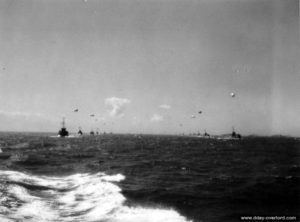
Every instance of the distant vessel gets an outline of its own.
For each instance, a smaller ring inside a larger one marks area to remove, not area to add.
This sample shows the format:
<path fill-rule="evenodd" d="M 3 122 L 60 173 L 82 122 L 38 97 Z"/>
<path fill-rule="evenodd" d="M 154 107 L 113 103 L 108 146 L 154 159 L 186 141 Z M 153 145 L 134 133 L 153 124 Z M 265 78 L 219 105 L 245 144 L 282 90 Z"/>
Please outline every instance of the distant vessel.
<path fill-rule="evenodd" d="M 78 135 L 82 136 L 83 134 L 82 129 L 81 131 L 81 127 L 79 127 Z"/>
<path fill-rule="evenodd" d="M 65 119 L 63 116 L 62 127 L 59 131 L 58 133 L 60 137 L 64 137 L 69 136 L 69 132 L 67 130 L 65 126 Z"/>
<path fill-rule="evenodd" d="M 207 133 L 205 129 L 204 137 L 209 137 L 210 139 L 210 134 Z"/>
<path fill-rule="evenodd" d="M 231 137 L 234 138 L 240 139 L 243 137 L 241 135 L 235 132 L 235 131 L 233 126 Z"/>
<path fill-rule="evenodd" d="M 205 129 L 204 134 L 201 134 L 198 130 L 198 132 L 199 133 L 195 134 L 192 135 L 196 135 L 196 137 L 203 138 L 210 138 L 211 137 L 209 133 L 208 134 L 206 130 Z"/>

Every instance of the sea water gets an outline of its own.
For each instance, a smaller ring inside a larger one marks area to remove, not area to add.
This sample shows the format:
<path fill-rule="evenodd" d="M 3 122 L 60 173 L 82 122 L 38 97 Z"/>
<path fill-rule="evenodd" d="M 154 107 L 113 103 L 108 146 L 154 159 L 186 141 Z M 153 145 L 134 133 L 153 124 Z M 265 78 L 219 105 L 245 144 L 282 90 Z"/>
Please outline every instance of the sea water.
<path fill-rule="evenodd" d="M 68 221 L 72 222 L 77 221 L 97 221 L 116 222 L 120 221 L 129 222 L 151 221 L 164 222 L 168 221 L 173 222 L 183 222 L 188 220 L 175 211 L 170 209 L 166 209 L 135 207 L 129 207 L 124 205 L 125 198 L 120 192 L 121 190 L 116 183 L 125 179 L 125 176 L 118 174 L 109 176 L 104 173 L 90 174 L 77 174 L 61 177 L 36 176 L 15 171 L 0 171 L 0 199 L 1 203 L 0 212 L 0 221 L 30 221 L 34 222 L 53 221 Z"/>
<path fill-rule="evenodd" d="M 3 155 L 0 160 L 0 221 L 102 221 L 108 222 L 119 221 L 168 222 L 191 221 L 195 222 L 230 221 L 240 221 L 243 216 L 296 216 L 299 220 L 300 197 L 300 141 L 294 138 L 276 137 L 246 137 L 241 140 L 226 140 L 176 136 L 146 135 L 103 135 L 69 139 L 63 138 L 52 138 L 48 135 L 40 134 L 2 134 L 0 136 L 0 142 Z"/>

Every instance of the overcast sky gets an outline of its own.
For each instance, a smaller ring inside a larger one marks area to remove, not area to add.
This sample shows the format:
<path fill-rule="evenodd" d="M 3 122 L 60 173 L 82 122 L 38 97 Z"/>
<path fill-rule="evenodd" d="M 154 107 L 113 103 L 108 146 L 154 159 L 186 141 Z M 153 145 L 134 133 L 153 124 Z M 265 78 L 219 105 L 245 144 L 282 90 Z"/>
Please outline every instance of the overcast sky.
<path fill-rule="evenodd" d="M 67 128 L 71 131 L 77 131 L 79 125 L 86 132 L 91 130 L 108 131 L 123 133 L 187 133 L 207 130 L 211 134 L 231 133 L 232 125 L 241 134 L 260 134 L 264 135 L 279 134 L 300 136 L 299 17 L 299 0 L 130 0 L 0 0 L 0 131 L 59 131 L 61 117 L 66 116 Z M 234 98 L 230 96 L 231 91 L 237 94 Z"/>

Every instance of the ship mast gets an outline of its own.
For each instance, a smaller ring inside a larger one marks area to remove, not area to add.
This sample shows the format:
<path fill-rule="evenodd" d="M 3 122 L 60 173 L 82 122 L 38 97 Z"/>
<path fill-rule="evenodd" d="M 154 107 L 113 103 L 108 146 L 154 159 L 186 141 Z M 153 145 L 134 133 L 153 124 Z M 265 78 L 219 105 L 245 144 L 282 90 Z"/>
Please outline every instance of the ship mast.
<path fill-rule="evenodd" d="M 60 137 L 64 137 L 69 135 L 68 131 L 66 130 L 65 123 L 65 117 L 63 117 L 63 119 L 61 123 L 62 124 L 62 128 L 61 129 L 58 133 Z"/>
<path fill-rule="evenodd" d="M 65 128 L 65 117 L 63 117 L 62 124 L 62 128 Z"/>

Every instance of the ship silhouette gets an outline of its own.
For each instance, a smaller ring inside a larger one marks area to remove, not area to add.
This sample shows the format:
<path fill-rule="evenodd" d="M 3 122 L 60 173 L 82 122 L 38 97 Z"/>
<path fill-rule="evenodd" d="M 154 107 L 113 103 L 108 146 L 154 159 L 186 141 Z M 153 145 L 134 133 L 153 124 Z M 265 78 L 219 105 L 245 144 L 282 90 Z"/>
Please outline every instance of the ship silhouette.
<path fill-rule="evenodd" d="M 65 118 L 63 117 L 62 123 L 62 127 L 59 131 L 58 133 L 60 137 L 64 137 L 69 136 L 69 132 L 67 130 L 65 126 Z"/>

